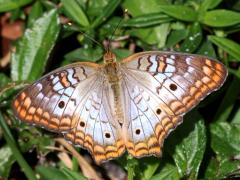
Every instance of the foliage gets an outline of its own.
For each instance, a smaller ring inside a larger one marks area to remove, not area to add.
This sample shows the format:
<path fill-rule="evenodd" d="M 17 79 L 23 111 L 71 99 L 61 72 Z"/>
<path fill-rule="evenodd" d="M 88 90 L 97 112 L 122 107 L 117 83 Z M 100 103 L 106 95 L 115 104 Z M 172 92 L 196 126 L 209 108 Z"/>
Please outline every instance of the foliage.
<path fill-rule="evenodd" d="M 108 166 L 116 166 L 120 169 L 124 169 L 123 174 L 127 174 L 129 179 L 206 179 L 212 179 L 235 178 L 240 177 L 240 109 L 239 105 L 240 73 L 239 65 L 240 53 L 239 35 L 240 31 L 240 1 L 218 0 L 150 0 L 146 1 L 132 0 L 97 0 L 93 1 L 79 0 L 22 0 L 18 1 L 10 0 L 0 0 L 0 18 L 8 17 L 8 22 L 2 24 L 3 28 L 8 25 L 17 25 L 20 21 L 25 33 L 17 38 L 11 38 L 2 32 L 2 39 L 7 39 L 11 46 L 6 54 L 1 47 L 0 71 L 0 123 L 1 127 L 0 134 L 1 143 L 0 150 L 0 176 L 4 179 L 26 177 L 31 180 L 39 177 L 43 179 L 85 179 L 89 171 L 78 166 L 80 159 L 75 156 L 70 156 L 53 140 L 54 135 L 42 129 L 19 123 L 13 116 L 11 108 L 11 102 L 17 91 L 27 83 L 35 81 L 44 74 L 57 67 L 74 62 L 78 59 L 100 63 L 105 49 L 94 41 L 101 43 L 110 38 L 113 50 L 119 58 L 125 57 L 134 52 L 146 50 L 169 50 L 206 55 L 219 59 L 228 67 L 229 75 L 225 84 L 218 92 L 214 93 L 184 117 L 184 121 L 166 140 L 162 159 L 152 157 L 137 159 L 133 158 L 126 154 L 122 157 L 98 168 L 92 163 L 89 168 L 99 172 L 100 176 L 107 177 L 111 173 Z M 12 51 L 10 67 L 8 52 Z M 18 166 L 23 171 L 16 174 Z M 85 151 L 81 151 L 81 155 L 87 156 Z M 124 13 L 124 9 L 128 9 L 128 13 Z M 8 61 L 6 65 L 2 65 L 4 61 Z M 6 41 L 1 41 L 3 47 Z"/>

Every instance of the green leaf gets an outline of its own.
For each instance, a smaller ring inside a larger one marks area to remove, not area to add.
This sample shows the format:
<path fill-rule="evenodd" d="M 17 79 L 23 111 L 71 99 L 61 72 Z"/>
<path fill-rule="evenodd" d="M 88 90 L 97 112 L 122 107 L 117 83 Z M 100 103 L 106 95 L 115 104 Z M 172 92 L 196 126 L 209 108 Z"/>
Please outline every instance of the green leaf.
<path fill-rule="evenodd" d="M 149 180 L 159 180 L 164 179 L 179 180 L 180 178 L 178 172 L 178 168 L 177 170 L 176 166 L 174 166 L 171 164 L 164 164 L 163 168 L 159 171 L 161 172 L 156 174 Z"/>
<path fill-rule="evenodd" d="M 206 12 L 201 20 L 202 23 L 213 27 L 225 27 L 234 25 L 240 23 L 240 13 L 235 12 L 233 11 L 221 9 L 222 10 L 214 10 Z"/>
<path fill-rule="evenodd" d="M 138 173 L 136 172 L 140 172 L 136 170 L 139 168 L 139 164 L 138 160 L 133 157 L 129 155 L 127 155 L 127 158 L 126 169 L 128 173 L 128 178 L 129 180 L 133 180 L 134 176 L 138 175 Z"/>
<path fill-rule="evenodd" d="M 219 175 L 217 175 L 219 166 L 219 161 L 215 158 L 211 158 L 210 161 L 207 166 L 205 174 L 204 173 L 205 179 L 210 179 L 210 177 L 214 177 L 219 178 Z"/>
<path fill-rule="evenodd" d="M 213 46 L 211 42 L 207 40 L 203 42 L 201 46 L 197 52 L 197 54 L 199 54 L 210 57 L 216 58 L 216 54 Z"/>
<path fill-rule="evenodd" d="M 228 53 L 235 58 L 236 58 L 237 61 L 240 61 L 240 53 L 239 48 L 240 50 L 240 45 L 233 41 L 229 39 L 221 37 L 215 36 L 211 36 L 213 35 L 209 36 L 208 37 L 209 40 L 220 48 L 227 52 Z"/>
<path fill-rule="evenodd" d="M 207 167 L 206 172 L 204 176 L 204 179 L 208 179 L 211 180 L 213 176 L 216 179 L 228 179 L 228 175 L 229 177 L 230 180 L 232 176 L 234 180 L 240 177 L 239 168 L 239 164 L 240 166 L 239 160 L 235 160 L 230 158 L 226 158 L 218 160 L 219 159 L 213 158 L 210 161 L 209 165 Z"/>
<path fill-rule="evenodd" d="M 32 2 L 32 0 L 0 0 L 0 13 L 3 12 L 4 12 L 16 9 L 26 5 Z"/>
<path fill-rule="evenodd" d="M 233 123 L 240 124 L 240 117 L 239 119 L 240 115 L 240 108 L 238 108 L 233 118 L 232 119 L 231 123 Z"/>
<path fill-rule="evenodd" d="M 240 89 L 240 78 L 239 80 L 240 74 L 240 67 L 238 71 L 237 70 L 237 75 L 239 75 L 239 77 L 237 76 L 234 77 L 231 82 L 228 86 L 228 89 L 227 89 L 222 101 L 218 108 L 218 109 L 215 116 L 214 117 L 214 121 L 227 121 L 230 116 L 231 113 L 235 105 L 237 97 L 238 97 L 239 93 L 236 89 Z"/>
<path fill-rule="evenodd" d="M 232 179 L 236 179 L 240 178 L 240 173 L 239 169 L 240 163 L 239 156 L 237 157 L 232 157 L 223 159 L 222 158 L 220 162 L 217 176 L 222 179 L 231 179 L 231 177 L 233 177 Z"/>
<path fill-rule="evenodd" d="M 81 0 L 78 0 L 79 3 L 81 3 L 82 7 L 87 7 L 87 12 L 85 13 L 87 13 L 89 18 L 91 19 L 89 20 L 93 20 L 94 19 L 102 13 L 102 9 L 112 0 L 100 0 L 88 1 L 87 3 Z"/>
<path fill-rule="evenodd" d="M 123 22 L 122 26 L 127 27 L 145 27 L 152 26 L 164 23 L 169 22 L 173 20 L 173 18 L 169 17 L 169 16 L 162 13 L 150 13 L 152 14 L 147 14 L 135 17 L 134 17 Z"/>
<path fill-rule="evenodd" d="M 102 48 L 96 47 L 98 48 L 91 49 L 93 48 L 81 48 L 75 49 L 75 50 L 70 52 L 64 56 L 65 59 L 71 62 L 77 61 L 81 60 L 79 61 L 88 61 L 95 62 L 101 59 L 103 54 L 103 52 Z"/>
<path fill-rule="evenodd" d="M 39 174 L 40 175 L 40 179 L 49 180 L 55 180 L 53 179 L 60 180 L 70 180 L 62 171 L 62 170 L 52 167 L 38 166 L 37 165 L 36 170 Z"/>
<path fill-rule="evenodd" d="M 31 27 L 35 22 L 35 20 L 41 16 L 43 12 L 43 8 L 41 3 L 39 2 L 41 1 L 36 1 L 33 5 L 31 9 L 30 13 L 28 17 L 28 27 Z"/>
<path fill-rule="evenodd" d="M 181 29 L 179 30 L 175 30 L 170 33 L 168 37 L 166 46 L 170 48 L 171 47 L 175 45 L 184 39 L 188 36 L 188 31 L 185 29 Z"/>
<path fill-rule="evenodd" d="M 109 16 L 113 13 L 116 8 L 117 8 L 121 1 L 119 0 L 111 0 L 107 5 L 106 7 L 102 9 L 102 13 L 94 20 L 91 26 L 92 29 L 93 27 L 93 29 L 102 24 L 103 22 L 107 20 Z"/>
<path fill-rule="evenodd" d="M 218 122 L 220 123 L 215 123 L 210 125 L 210 130 L 212 139 L 211 140 L 211 146 L 214 151 L 217 155 L 221 156 L 221 158 L 226 157 L 230 157 L 234 158 L 234 156 L 239 156 L 240 154 L 240 137 L 239 139 L 240 131 L 240 124 L 231 124 L 224 122 Z"/>
<path fill-rule="evenodd" d="M 71 171 L 71 170 L 67 168 L 63 168 L 62 171 L 65 176 L 66 174 L 67 179 L 72 180 L 86 180 L 88 179 L 81 174 L 82 173 Z"/>
<path fill-rule="evenodd" d="M 142 15 L 152 13 L 159 13 L 160 11 L 161 10 L 159 5 L 165 5 L 169 4 L 168 0 L 150 0 L 146 1 L 132 0 L 127 0 L 123 2 L 123 4 L 124 8 L 128 10 L 128 11 L 133 17 Z"/>
<path fill-rule="evenodd" d="M 211 141 L 211 147 L 216 154 L 217 154 L 217 158 L 215 159 L 211 159 L 211 160 L 206 172 L 206 176 L 210 175 L 211 177 L 215 176 L 222 179 L 222 178 L 227 179 L 228 176 L 235 177 L 235 178 L 240 177 L 239 167 L 240 165 L 240 159 L 239 161 L 240 155 L 240 141 L 239 137 L 240 131 L 240 124 L 232 124 L 225 122 L 219 122 L 210 125 Z"/>
<path fill-rule="evenodd" d="M 195 10 L 189 7 L 180 5 L 161 5 L 160 7 L 161 11 L 165 13 L 170 16 L 175 17 L 173 18 L 181 20 L 183 21 L 192 22 L 197 21 L 198 14 L 197 13 Z"/>
<path fill-rule="evenodd" d="M 214 8 L 222 2 L 222 0 L 204 0 L 201 5 L 201 8 L 205 10 L 209 9 L 213 9 Z"/>
<path fill-rule="evenodd" d="M 19 133 L 18 143 L 22 152 L 26 152 L 30 150 L 31 149 L 36 148 L 36 149 L 39 153 L 44 154 L 50 151 L 47 148 L 46 150 L 46 146 L 50 146 L 53 145 L 53 141 L 46 135 L 42 135 L 39 131 L 36 130 L 36 128 L 31 128 L 28 130 L 23 130 L 20 132 Z M 37 137 L 39 138 L 34 138 Z"/>
<path fill-rule="evenodd" d="M 15 162 L 15 159 L 9 146 L 5 145 L 6 146 L 1 147 L 0 152 L 0 176 L 4 177 L 5 180 L 7 180 L 11 169 L 12 164 Z"/>
<path fill-rule="evenodd" d="M 27 163 L 22 155 L 19 150 L 17 146 L 14 138 L 12 134 L 11 133 L 10 129 L 9 129 L 7 124 L 6 123 L 6 119 L 5 121 L 2 115 L 1 110 L 0 112 L 0 125 L 2 129 L 4 136 L 4 137 L 14 156 L 20 166 L 22 170 L 25 174 L 28 179 L 36 180 L 37 179 L 34 172 L 31 168 Z"/>
<path fill-rule="evenodd" d="M 181 127 L 177 128 L 169 138 L 169 141 L 166 148 L 172 155 L 179 172 L 180 176 L 183 177 L 185 176 L 190 178 L 196 179 L 198 175 L 199 168 L 205 151 L 206 143 L 206 132 L 205 128 L 204 121 L 199 114 L 195 111 L 194 111 L 190 113 L 189 113 L 184 117 L 184 121 Z"/>
<path fill-rule="evenodd" d="M 130 50 L 126 49 L 114 49 L 112 50 L 116 55 L 117 59 L 120 60 L 127 57 L 131 55 L 132 53 Z"/>
<path fill-rule="evenodd" d="M 10 78 L 5 75 L 6 74 L 0 73 L 0 90 L 1 92 L 1 88 L 5 86 L 5 85 L 11 81 Z"/>
<path fill-rule="evenodd" d="M 161 162 L 158 158 L 154 157 L 146 157 L 142 159 L 141 158 L 139 165 L 139 170 L 141 171 L 137 173 L 141 176 L 139 177 L 137 178 L 141 180 L 146 180 L 151 178 L 154 174 L 159 166 Z"/>
<path fill-rule="evenodd" d="M 66 11 L 74 21 L 78 23 L 80 25 L 85 26 L 83 27 L 88 27 L 90 23 L 89 22 L 87 17 L 85 13 L 82 9 L 81 7 L 76 0 L 61 0 L 61 1 L 63 4 L 63 6 Z"/>
<path fill-rule="evenodd" d="M 160 25 L 153 28 L 141 28 L 132 30 L 130 33 L 133 36 L 135 36 L 142 40 L 142 41 L 152 45 L 155 44 L 157 44 L 158 48 L 163 48 L 165 46 L 167 38 L 169 31 L 169 23 L 165 23 L 165 24 Z"/>
<path fill-rule="evenodd" d="M 9 106 L 11 103 L 12 97 L 16 95 L 17 91 L 18 93 L 20 88 L 21 89 L 27 85 L 23 83 L 8 83 L 8 84 L 2 87 L 0 87 L 0 106 L 5 106 L 6 104 L 9 108 Z M 11 82 L 10 79 L 9 82 Z M 0 77 L 1 79 L 1 75 Z"/>
<path fill-rule="evenodd" d="M 59 24 L 59 20 L 56 11 L 52 10 L 44 15 L 36 21 L 31 29 L 26 30 L 23 37 L 19 42 L 16 48 L 16 52 L 12 54 L 12 61 L 11 65 L 12 67 L 11 72 L 11 76 L 14 81 L 23 80 L 28 80 L 32 81 L 40 77 L 44 71 L 45 66 L 48 58 L 57 38 L 60 29 Z"/>
<path fill-rule="evenodd" d="M 180 50 L 181 51 L 185 52 L 190 53 L 194 52 L 198 47 L 200 44 L 202 40 L 202 34 L 201 25 L 200 27 L 199 23 L 194 23 L 190 28 L 189 33 L 187 37 L 181 45 Z"/>

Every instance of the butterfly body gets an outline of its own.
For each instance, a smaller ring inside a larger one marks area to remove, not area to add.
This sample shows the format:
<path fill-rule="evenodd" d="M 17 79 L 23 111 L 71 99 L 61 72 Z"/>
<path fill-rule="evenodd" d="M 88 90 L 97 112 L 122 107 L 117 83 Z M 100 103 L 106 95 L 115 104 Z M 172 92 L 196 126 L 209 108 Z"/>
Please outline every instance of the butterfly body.
<path fill-rule="evenodd" d="M 93 63 L 82 62 L 70 65 L 56 70 L 48 74 L 25 89 L 16 97 L 13 103 L 13 109 L 17 118 L 25 122 L 38 125 L 52 131 L 62 133 L 67 140 L 88 150 L 93 156 L 96 162 L 100 163 L 107 160 L 118 157 L 126 150 L 132 155 L 136 157 L 149 156 L 151 155 L 160 156 L 162 152 L 162 147 L 164 140 L 167 136 L 178 124 L 182 122 L 182 116 L 194 107 L 205 97 L 210 93 L 218 89 L 223 83 L 227 75 L 227 70 L 221 63 L 209 58 L 197 55 L 169 52 L 150 51 L 135 54 L 118 62 L 115 55 L 111 52 L 107 52 L 104 56 L 104 64 L 101 65 Z"/>
<path fill-rule="evenodd" d="M 109 95 L 108 99 L 111 101 L 110 106 L 113 107 L 113 111 L 115 119 L 116 119 L 121 126 L 123 123 L 124 115 L 122 107 L 123 103 L 122 101 L 121 86 L 121 78 L 122 80 L 121 73 L 119 68 L 120 64 L 116 61 L 116 55 L 111 52 L 107 52 L 104 56 L 103 75 L 104 73 L 105 80 L 108 87 L 107 87 L 109 94 Z"/>

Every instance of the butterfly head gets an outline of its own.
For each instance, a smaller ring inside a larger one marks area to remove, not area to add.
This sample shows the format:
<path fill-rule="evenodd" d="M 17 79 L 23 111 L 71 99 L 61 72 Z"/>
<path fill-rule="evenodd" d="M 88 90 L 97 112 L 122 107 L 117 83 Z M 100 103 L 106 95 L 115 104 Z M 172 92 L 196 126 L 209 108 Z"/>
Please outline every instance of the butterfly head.
<path fill-rule="evenodd" d="M 110 51 L 107 51 L 104 55 L 103 60 L 104 58 L 104 63 L 106 64 L 114 62 L 116 62 L 116 55 Z"/>

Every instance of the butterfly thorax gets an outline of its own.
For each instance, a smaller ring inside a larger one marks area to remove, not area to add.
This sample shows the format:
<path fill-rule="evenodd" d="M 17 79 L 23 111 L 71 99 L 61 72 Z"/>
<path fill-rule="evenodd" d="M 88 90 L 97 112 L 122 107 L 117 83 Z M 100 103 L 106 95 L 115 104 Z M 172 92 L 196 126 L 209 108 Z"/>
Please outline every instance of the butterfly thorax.
<path fill-rule="evenodd" d="M 121 73 L 119 70 L 119 64 L 120 63 L 116 62 L 116 55 L 111 52 L 107 52 L 104 56 L 104 65 L 103 67 L 104 71 L 104 75 L 109 85 L 109 89 L 110 101 L 114 108 L 114 114 L 119 123 L 122 124 L 123 122 L 123 121 L 122 100 L 120 92 L 121 92 L 120 84 L 121 78 Z"/>

